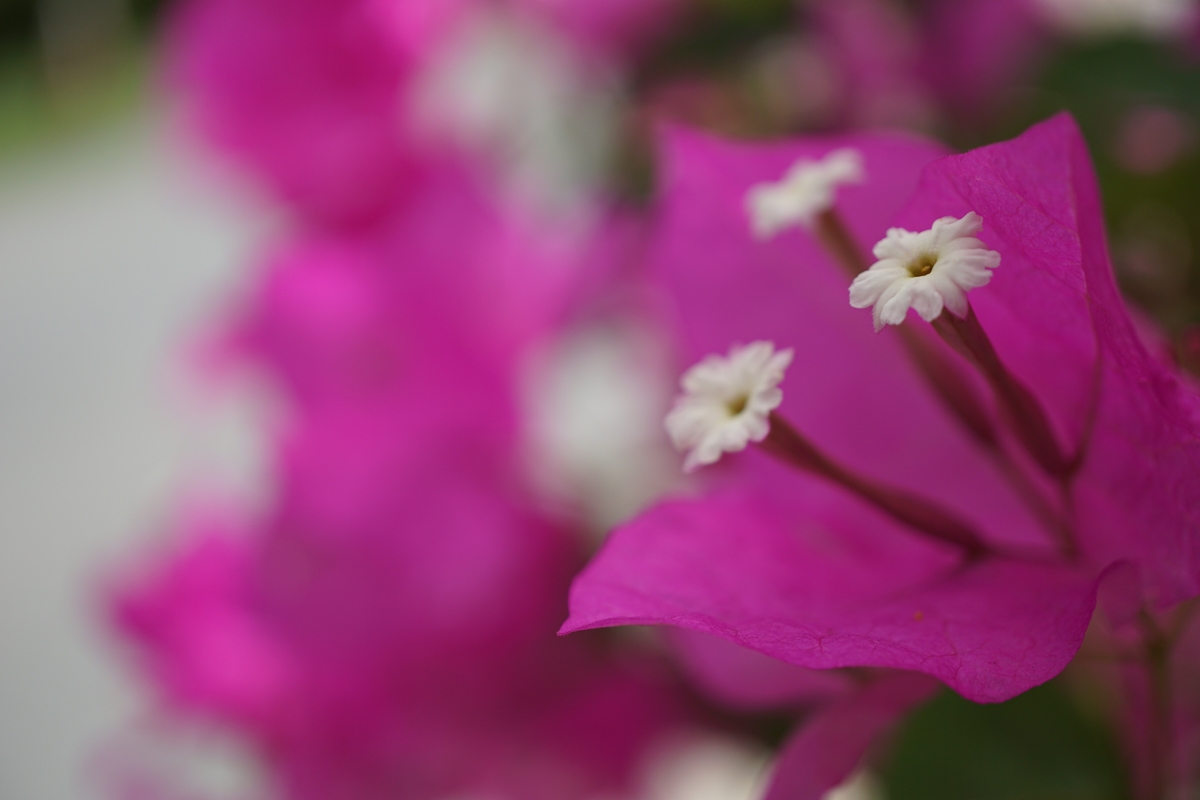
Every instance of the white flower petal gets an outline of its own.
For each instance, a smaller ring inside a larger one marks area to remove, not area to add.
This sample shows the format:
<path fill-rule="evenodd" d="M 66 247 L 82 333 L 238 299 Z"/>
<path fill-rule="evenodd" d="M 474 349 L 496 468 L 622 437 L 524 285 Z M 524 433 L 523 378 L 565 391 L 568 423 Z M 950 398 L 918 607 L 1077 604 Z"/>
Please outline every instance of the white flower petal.
<path fill-rule="evenodd" d="M 856 276 L 850 287 L 850 305 L 855 308 L 865 308 L 873 305 L 878 302 L 884 291 L 898 280 L 909 276 L 908 272 L 896 262 L 878 262 L 877 267 L 863 272 Z M 894 267 L 888 265 L 892 263 L 897 263 Z"/>
<path fill-rule="evenodd" d="M 946 309 L 959 318 L 963 318 L 967 315 L 969 307 L 965 289 L 973 287 L 962 287 L 953 280 L 945 276 L 931 274 L 930 278 Z"/>
<path fill-rule="evenodd" d="M 906 281 L 895 281 L 886 288 L 874 306 L 873 316 L 875 331 L 879 332 L 886 324 L 900 324 L 904 319 L 908 306 L 903 306 L 897 318 L 893 303 L 894 299 L 901 294 L 906 285 Z M 893 309 L 890 313 L 888 308 Z"/>
<path fill-rule="evenodd" d="M 880 306 L 882 307 L 879 317 L 884 324 L 899 325 L 905 320 L 908 310 L 912 305 L 914 297 L 915 281 L 907 280 L 894 284 L 894 291 L 890 290 L 891 296 L 881 300 Z"/>
<path fill-rule="evenodd" d="M 941 314 L 944 304 L 942 295 L 936 290 L 935 285 L 932 281 L 911 280 L 907 285 L 911 287 L 910 294 L 911 298 L 909 305 L 927 322 L 931 322 Z"/>
<path fill-rule="evenodd" d="M 919 244 L 921 234 L 914 233 L 901 228 L 889 228 L 884 239 L 877 243 L 873 249 L 873 253 L 878 260 L 893 259 L 900 261 L 907 260 Z"/>

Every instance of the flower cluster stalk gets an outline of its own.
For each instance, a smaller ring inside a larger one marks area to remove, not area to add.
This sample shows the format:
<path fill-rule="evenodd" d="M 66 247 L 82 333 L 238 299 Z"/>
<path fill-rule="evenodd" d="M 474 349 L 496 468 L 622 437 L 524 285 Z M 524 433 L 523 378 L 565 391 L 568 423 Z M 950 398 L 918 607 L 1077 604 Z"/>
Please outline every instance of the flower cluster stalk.
<path fill-rule="evenodd" d="M 844 271 L 852 278 L 869 268 L 870 263 L 834 205 L 815 216 L 812 232 L 823 248 Z"/>
<path fill-rule="evenodd" d="M 975 313 L 969 305 L 966 317 L 960 318 L 951 313 L 943 313 L 933 323 L 934 329 L 951 347 L 974 363 L 993 389 L 994 394 L 1011 421 L 1018 439 L 1030 454 L 1048 474 L 1058 477 L 1067 476 L 1078 467 L 1078 460 L 1067 457 L 1059 445 L 1043 408 L 1031 391 L 1005 367 Z"/>
<path fill-rule="evenodd" d="M 1151 768 L 1148 776 L 1147 797 L 1151 800 L 1168 800 L 1173 797 L 1175 737 L 1173 727 L 1173 711 L 1170 660 L 1173 641 L 1144 609 L 1139 618 L 1143 644 L 1142 659 L 1147 677 L 1150 699 L 1149 749 L 1151 756 Z"/>
<path fill-rule="evenodd" d="M 981 557 L 989 550 L 981 537 L 967 524 L 948 511 L 931 502 L 903 490 L 890 487 L 860 475 L 836 462 L 817 448 L 778 413 L 772 412 L 770 416 L 770 432 L 760 445 L 767 452 L 791 465 L 825 478 L 853 492 L 901 523 L 925 535 L 961 547 L 970 559 Z"/>

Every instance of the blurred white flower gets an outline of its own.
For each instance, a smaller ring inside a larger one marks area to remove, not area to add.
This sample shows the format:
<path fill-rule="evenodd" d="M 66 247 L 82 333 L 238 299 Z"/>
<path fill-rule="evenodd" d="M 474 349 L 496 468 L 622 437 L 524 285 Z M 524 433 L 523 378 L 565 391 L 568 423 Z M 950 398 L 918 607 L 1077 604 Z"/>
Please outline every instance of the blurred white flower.
<path fill-rule="evenodd" d="M 416 135 L 434 144 L 447 142 L 481 156 L 499 168 L 502 181 L 522 199 L 532 202 L 537 210 L 559 217 L 586 210 L 610 163 L 615 144 L 619 98 L 613 78 L 582 58 L 568 41 L 530 19 L 497 12 L 482 12 L 470 15 L 432 57 L 411 90 L 404 112 Z"/>
<path fill-rule="evenodd" d="M 823 800 L 884 800 L 884 794 L 879 782 L 870 772 L 860 771 L 840 786 L 824 795 Z"/>
<path fill-rule="evenodd" d="M 706 737 L 672 742 L 652 759 L 640 800 L 761 800 L 767 792 L 769 775 L 769 756 L 766 751 L 747 742 L 725 738 Z"/>
<path fill-rule="evenodd" d="M 602 534 L 639 511 L 679 482 L 677 460 L 662 432 L 660 422 L 670 403 L 672 389 L 665 343 L 650 330 L 633 324 L 589 327 L 566 337 L 534 364 L 525 390 L 534 469 L 539 484 L 554 497 L 563 498 L 581 508 L 594 529 Z"/>
<path fill-rule="evenodd" d="M 744 740 L 707 736 L 695 736 L 670 740 L 651 758 L 642 789 L 637 796 L 638 800 L 763 800 L 769 788 L 772 771 L 771 753 L 760 746 Z M 878 780 L 866 771 L 860 771 L 836 788 L 825 794 L 822 800 L 883 800 L 884 795 Z"/>
<path fill-rule="evenodd" d="M 818 215 L 832 208 L 839 186 L 860 183 L 865 179 L 864 160 L 860 151 L 852 148 L 844 148 L 833 151 L 820 160 L 799 159 L 779 181 L 762 183 L 752 186 L 746 197 L 746 205 L 755 237 L 767 240 L 789 227 L 800 225 L 811 228 Z"/>
<path fill-rule="evenodd" d="M 1050 24 L 1068 33 L 1091 36 L 1102 36 L 1131 33 L 1162 37 L 1185 36 L 1197 20 L 1197 3 L 1193 0 L 1036 0 L 1036 5 Z"/>

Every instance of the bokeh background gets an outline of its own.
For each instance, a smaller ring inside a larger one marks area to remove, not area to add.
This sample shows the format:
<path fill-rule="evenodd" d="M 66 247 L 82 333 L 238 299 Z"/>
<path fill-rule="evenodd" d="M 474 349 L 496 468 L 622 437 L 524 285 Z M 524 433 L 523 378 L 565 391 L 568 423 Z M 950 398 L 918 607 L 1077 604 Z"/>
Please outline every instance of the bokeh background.
<path fill-rule="evenodd" d="M 5 2 L 0 7 L 0 255 L 3 290 L 0 422 L 0 470 L 0 796 L 8 798 L 71 798 L 100 796 L 93 766 L 99 753 L 136 713 L 137 693 L 102 619 L 97 586 L 103 567 L 153 529 L 174 493 L 196 470 L 233 474 L 252 467 L 255 438 L 242 415 L 200 409 L 181 369 L 186 343 L 237 277 L 261 220 L 243 214 L 182 156 L 165 129 L 165 108 L 153 69 L 156 5 L 97 2 Z"/>
<path fill-rule="evenodd" d="M 245 281 L 256 246 L 280 225 L 278 208 L 204 148 L 177 113 L 177 88 L 163 78 L 163 25 L 173 10 L 165 0 L 0 0 L 0 798 L 30 800 L 106 796 L 106 770 L 131 759 L 223 793 L 254 792 L 262 776 L 233 741 L 202 727 L 168 745 L 136 722 L 148 700 L 100 604 L 106 583 L 130 553 L 151 543 L 185 488 L 215 484 L 252 502 L 266 480 L 260 430 L 266 396 L 208 392 L 197 342 Z M 1127 296 L 1170 334 L 1170 357 L 1192 372 L 1200 370 L 1200 48 L 1193 3 L 1051 1 L 1036 24 L 1025 19 L 1002 69 L 981 71 L 967 82 L 939 53 L 983 46 L 940 20 L 956 13 L 945 4 L 918 1 L 870 4 L 887 12 L 870 32 L 850 1 L 837 8 L 791 0 L 692 0 L 620 73 L 619 141 L 605 168 L 613 192 L 636 207 L 653 194 L 650 130 L 666 119 L 740 137 L 770 137 L 808 131 L 903 127 L 935 135 L 962 149 L 1004 138 L 1061 108 L 1073 111 L 1088 137 L 1103 183 L 1116 269 Z M 735 800 L 754 796 L 760 753 L 716 747 L 697 757 L 676 796 Z M 561 390 L 588 395 L 588 370 L 582 368 Z M 582 365 L 592 352 L 584 344 L 574 356 Z M 577 448 L 600 447 L 585 435 Z M 1000 19 L 1016 20 L 1015 2 Z"/>

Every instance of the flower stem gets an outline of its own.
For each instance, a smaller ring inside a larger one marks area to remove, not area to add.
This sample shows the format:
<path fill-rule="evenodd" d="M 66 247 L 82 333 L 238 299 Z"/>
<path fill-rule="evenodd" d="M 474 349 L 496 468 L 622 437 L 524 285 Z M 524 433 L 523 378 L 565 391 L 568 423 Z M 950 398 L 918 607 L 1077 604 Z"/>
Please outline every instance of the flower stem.
<path fill-rule="evenodd" d="M 832 207 L 817 215 L 813 227 L 813 232 L 818 241 L 827 253 L 852 278 L 870 267 L 870 262 L 850 232 L 843 219 L 836 209 Z"/>
<path fill-rule="evenodd" d="M 781 416 L 773 412 L 770 417 L 770 432 L 761 445 L 763 449 L 782 460 L 807 472 L 819 475 L 853 492 L 900 522 L 928 536 L 961 547 L 972 560 L 988 552 L 987 546 L 973 528 L 934 503 L 903 490 L 893 488 L 864 477 L 837 463 L 820 451 Z"/>
<path fill-rule="evenodd" d="M 1070 476 L 1078 466 L 1077 460 L 1066 457 L 1059 445 L 1044 410 L 1032 392 L 1004 366 L 972 308 L 968 306 L 967 317 L 960 318 L 949 312 L 942 313 L 933 323 L 933 327 L 948 344 L 975 364 L 991 386 L 998 400 L 1012 422 L 1018 439 L 1030 454 L 1047 473 L 1056 477 Z"/>
<path fill-rule="evenodd" d="M 1148 612 L 1143 611 L 1140 618 L 1144 647 L 1144 660 L 1148 674 L 1151 702 L 1150 751 L 1153 759 L 1148 796 L 1152 800 L 1167 800 L 1172 796 L 1174 740 L 1170 655 L 1172 643 Z"/>

